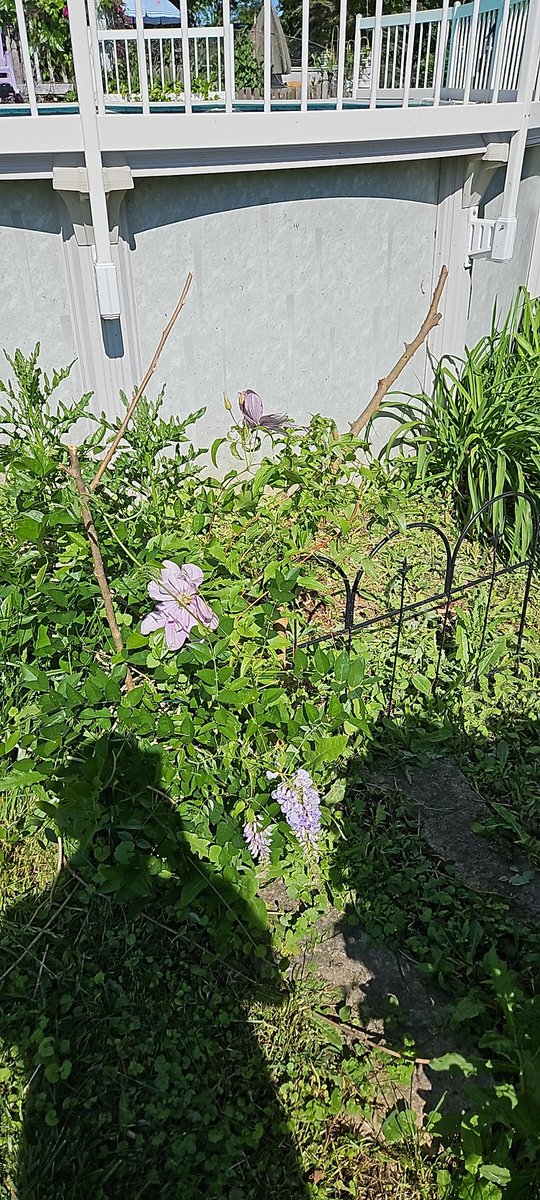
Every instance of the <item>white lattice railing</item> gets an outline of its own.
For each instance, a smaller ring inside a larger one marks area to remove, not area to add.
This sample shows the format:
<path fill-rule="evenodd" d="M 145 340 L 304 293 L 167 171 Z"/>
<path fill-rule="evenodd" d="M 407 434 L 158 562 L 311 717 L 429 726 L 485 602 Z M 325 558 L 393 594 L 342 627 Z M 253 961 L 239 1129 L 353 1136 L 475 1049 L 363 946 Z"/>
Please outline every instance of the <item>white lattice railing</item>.
<path fill-rule="evenodd" d="M 120 30 L 98 29 L 97 34 L 102 91 L 106 99 L 140 100 L 142 91 L 140 81 L 139 60 L 140 48 L 137 43 L 137 30 Z M 143 38 L 144 58 L 149 97 L 155 101 L 172 101 L 182 98 L 185 93 L 185 74 L 183 37 L 180 32 L 169 28 L 157 29 L 145 29 Z M 225 99 L 224 44 L 224 26 L 203 27 L 190 27 L 188 33 L 189 75 L 192 94 Z M 231 55 L 234 60 L 233 27 L 230 25 Z"/>
<path fill-rule="evenodd" d="M 398 105 L 405 108 L 421 103 L 435 105 L 510 102 L 518 98 L 524 49 L 531 40 L 532 17 L 540 0 L 475 0 L 453 5 L 447 0 L 436 10 L 422 11 L 415 0 L 400 14 L 384 15 L 384 0 L 375 0 L 375 16 L 355 18 L 354 64 L 349 64 L 347 40 L 348 0 L 340 0 L 336 66 L 328 89 L 313 98 L 313 69 L 309 64 L 310 0 L 302 0 L 302 30 L 300 64 L 284 100 L 304 112 L 314 103 L 339 110 L 351 103 L 370 108 Z M 157 105 L 180 105 L 188 115 L 206 99 L 232 113 L 239 98 L 235 80 L 235 36 L 229 10 L 230 0 L 222 0 L 221 25 L 194 28 L 188 25 L 187 0 L 180 0 L 179 25 L 172 28 L 146 28 L 138 18 L 133 28 L 112 29 L 100 27 L 94 0 L 76 0 L 86 21 L 86 37 L 77 50 L 78 55 L 90 53 L 95 104 L 100 112 L 133 105 L 133 111 L 147 113 Z M 10 56 L 20 88 L 11 99 L 24 106 L 21 111 L 37 115 L 44 97 L 75 102 L 75 74 L 66 21 L 67 50 L 60 68 L 53 65 L 36 32 L 34 16 L 30 38 L 22 0 L 15 0 L 17 24 L 4 34 L 4 47 Z M 274 75 L 271 0 L 263 0 L 264 26 L 261 93 L 253 101 L 268 112 L 277 102 Z M 540 100 L 540 72 L 534 76 L 533 99 Z M 540 47 L 535 47 L 536 62 L 540 61 Z"/>
<path fill-rule="evenodd" d="M 450 7 L 448 0 L 438 10 L 418 11 L 413 0 L 410 11 L 388 16 L 383 15 L 382 4 L 377 3 L 375 16 L 368 18 L 357 16 L 356 25 L 353 95 L 357 100 L 365 100 L 373 107 L 380 103 L 449 102 L 473 103 L 515 99 L 517 95 L 523 49 L 531 0 L 476 0 Z"/>

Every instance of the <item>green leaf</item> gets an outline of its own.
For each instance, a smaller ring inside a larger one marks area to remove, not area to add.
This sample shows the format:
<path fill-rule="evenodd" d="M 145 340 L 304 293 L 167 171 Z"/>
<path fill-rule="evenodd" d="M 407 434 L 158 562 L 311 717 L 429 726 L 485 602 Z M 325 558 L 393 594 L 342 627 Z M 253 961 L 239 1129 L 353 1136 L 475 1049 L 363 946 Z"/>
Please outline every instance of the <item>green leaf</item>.
<path fill-rule="evenodd" d="M 397 1144 L 409 1141 L 417 1135 L 418 1126 L 416 1113 L 408 1107 L 402 1110 L 394 1109 L 384 1121 L 381 1126 L 381 1132 L 387 1142 L 393 1144 Z"/>
<path fill-rule="evenodd" d="M 125 865 L 129 864 L 133 859 L 135 851 L 135 847 L 133 841 L 127 839 L 119 843 L 114 852 L 114 857 L 118 863 Z"/>
<path fill-rule="evenodd" d="M 442 1071 L 451 1070 L 453 1067 L 460 1071 L 467 1077 L 476 1074 L 477 1070 L 476 1066 L 462 1055 L 456 1052 L 451 1052 L 431 1060 L 430 1067 L 436 1071 Z"/>
<path fill-rule="evenodd" d="M 501 1186 L 506 1186 L 511 1180 L 511 1173 L 509 1169 L 493 1164 L 482 1164 L 479 1169 L 479 1175 L 484 1178 L 492 1182 Z"/>
<path fill-rule="evenodd" d="M 351 660 L 348 676 L 348 685 L 351 690 L 359 686 L 363 681 L 365 674 L 365 663 L 363 658 L 357 658 Z"/>
<path fill-rule="evenodd" d="M 349 739 L 347 735 L 334 735 L 320 738 L 316 745 L 316 754 L 318 759 L 325 763 L 331 763 L 336 761 L 345 751 Z"/>
<path fill-rule="evenodd" d="M 312 1022 L 316 1027 L 323 1034 L 325 1042 L 338 1050 L 342 1050 L 343 1046 L 343 1040 L 337 1028 L 324 1018 L 313 1014 Z"/>
<path fill-rule="evenodd" d="M 414 673 L 411 678 L 413 685 L 417 691 L 426 696 L 430 696 L 432 689 L 432 681 L 426 676 L 418 673 Z"/>
<path fill-rule="evenodd" d="M 224 437 L 217 437 L 212 444 L 210 454 L 211 452 L 211 460 L 214 466 L 217 467 L 217 456 L 219 449 L 224 443 L 227 439 Z"/>
<path fill-rule="evenodd" d="M 457 1003 L 453 1011 L 452 1017 L 454 1021 L 459 1022 L 469 1020 L 479 1015 L 485 1011 L 485 1004 L 470 997 L 465 997 Z"/>

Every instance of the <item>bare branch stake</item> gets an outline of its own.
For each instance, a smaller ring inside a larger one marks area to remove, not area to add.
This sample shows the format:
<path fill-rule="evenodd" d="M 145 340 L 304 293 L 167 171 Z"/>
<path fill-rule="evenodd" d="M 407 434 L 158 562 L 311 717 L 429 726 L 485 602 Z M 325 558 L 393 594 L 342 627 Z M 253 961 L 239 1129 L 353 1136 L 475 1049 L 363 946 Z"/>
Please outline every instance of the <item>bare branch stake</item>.
<path fill-rule="evenodd" d="M 116 651 L 120 654 L 124 648 L 121 633 L 116 618 L 113 600 L 107 580 L 97 532 L 91 512 L 89 491 L 82 476 L 78 455 L 77 445 L 70 444 L 68 449 L 71 465 L 71 472 L 81 499 L 82 522 L 89 542 L 93 561 L 94 572 L 102 596 L 107 621 L 109 626 Z M 132 675 L 128 666 L 126 673 L 126 690 L 131 690 L 134 686 Z"/>
<path fill-rule="evenodd" d="M 111 445 L 104 456 L 89 487 L 91 493 L 99 484 L 113 457 L 125 433 L 130 420 L 141 397 L 144 393 L 150 379 L 156 368 L 163 349 L 175 323 L 186 301 L 193 277 L 191 271 L 187 277 L 179 300 L 173 313 L 161 335 L 159 342 L 149 366 L 131 401 L 125 417 Z"/>
<path fill-rule="evenodd" d="M 357 437 L 376 413 L 383 399 L 410 360 L 427 337 L 430 331 L 438 325 L 441 319 L 441 315 L 437 310 L 448 275 L 448 268 L 443 265 L 428 313 L 418 333 L 411 343 L 406 344 L 404 352 L 391 370 L 388 375 L 380 379 L 376 390 L 371 400 L 361 414 L 350 426 L 351 433 Z"/>

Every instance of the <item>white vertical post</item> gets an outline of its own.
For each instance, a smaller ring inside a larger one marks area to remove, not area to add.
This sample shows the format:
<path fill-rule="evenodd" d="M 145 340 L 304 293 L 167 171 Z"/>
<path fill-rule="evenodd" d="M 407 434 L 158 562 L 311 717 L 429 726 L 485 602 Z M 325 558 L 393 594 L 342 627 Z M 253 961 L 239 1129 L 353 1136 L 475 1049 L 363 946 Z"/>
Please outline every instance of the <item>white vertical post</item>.
<path fill-rule="evenodd" d="M 309 0 L 302 0 L 302 21 L 301 44 L 301 111 L 306 111 L 307 109 L 309 74 Z"/>
<path fill-rule="evenodd" d="M 117 319 L 120 315 L 120 300 L 116 270 L 111 253 L 108 212 L 104 186 L 98 120 L 94 96 L 85 4 L 78 2 L 69 4 L 69 18 L 78 101 L 88 185 L 89 200 L 92 219 L 94 246 L 94 264 L 100 315 L 105 319 Z"/>
<path fill-rule="evenodd" d="M 224 38 L 224 66 L 225 88 L 225 109 L 226 113 L 232 113 L 233 88 L 232 83 L 232 79 L 231 38 L 230 0 L 222 0 L 222 14 Z"/>
<path fill-rule="evenodd" d="M 517 223 L 516 214 L 520 183 L 532 106 L 532 95 L 537 73 L 540 45 L 540 3 L 534 3 L 529 6 L 527 23 L 525 31 L 518 92 L 518 100 L 523 106 L 523 113 L 520 127 L 511 138 L 504 191 L 501 208 L 500 227 L 496 222 L 494 234 L 494 243 L 498 233 L 502 240 L 502 249 L 500 254 L 491 253 L 500 260 L 505 261 L 511 257 Z"/>
<path fill-rule="evenodd" d="M 346 32 L 347 10 L 347 0 L 340 0 L 339 30 L 338 51 L 337 97 L 336 110 L 342 110 L 343 106 L 344 77 L 345 67 Z"/>
<path fill-rule="evenodd" d="M 477 61 L 477 35 L 480 5 L 480 0 L 473 0 L 472 15 L 469 28 L 469 43 L 467 55 L 464 85 L 464 91 L 463 102 L 465 106 L 470 103 L 470 98 L 473 74 Z"/>
<path fill-rule="evenodd" d="M 443 0 L 442 12 L 437 47 L 434 86 L 434 106 L 439 106 L 446 59 L 446 46 L 448 29 L 449 7 L 449 0 Z"/>
<path fill-rule="evenodd" d="M 105 110 L 101 59 L 98 35 L 95 0 L 88 0 L 88 14 L 90 41 L 93 65 L 94 83 L 98 110 L 101 114 Z M 126 42 L 126 60 L 128 64 L 128 78 L 129 76 L 128 47 Z"/>
<path fill-rule="evenodd" d="M 128 94 L 131 98 L 132 91 L 133 93 L 131 74 L 130 51 L 130 43 L 126 38 L 124 45 L 125 45 L 126 64 L 127 84 L 128 90 Z"/>
<path fill-rule="evenodd" d="M 189 115 L 192 111 L 191 86 L 190 52 L 189 43 L 189 26 L 187 0 L 180 0 L 181 31 L 182 51 L 182 61 L 185 113 Z"/>
<path fill-rule="evenodd" d="M 359 81 L 361 58 L 361 31 L 360 22 L 361 18 L 358 14 L 356 17 L 355 30 L 354 56 L 353 73 L 353 99 L 357 98 L 359 87 Z"/>
<path fill-rule="evenodd" d="M 415 88 L 419 87 L 420 74 L 423 40 L 424 25 L 420 22 L 419 27 L 419 38 L 417 59 L 415 83 Z"/>
<path fill-rule="evenodd" d="M 20 44 L 29 102 L 31 116 L 37 116 L 38 114 L 34 81 L 32 69 L 26 25 L 24 10 L 22 0 L 15 0 L 15 6 L 18 25 Z"/>
<path fill-rule="evenodd" d="M 137 53 L 139 73 L 139 87 L 142 103 L 143 114 L 149 114 L 148 78 L 147 74 L 145 41 L 144 34 L 144 19 L 142 5 L 142 0 L 135 0 L 135 15 L 136 31 Z"/>
<path fill-rule="evenodd" d="M 231 82 L 232 104 L 233 106 L 236 99 L 235 61 L 234 25 L 232 21 L 230 27 L 230 42 L 231 68 L 230 66 Z"/>
<path fill-rule="evenodd" d="M 376 109 L 381 54 L 382 38 L 382 18 L 383 0 L 376 0 L 375 9 L 374 27 L 373 31 L 372 40 L 371 72 L 370 89 L 370 109 Z"/>
<path fill-rule="evenodd" d="M 458 30 L 458 14 L 460 6 L 460 0 L 456 0 L 456 2 L 452 8 L 451 15 L 450 40 L 448 74 L 447 78 L 449 87 L 454 87 L 456 55 L 456 38 Z"/>
<path fill-rule="evenodd" d="M 504 60 L 506 47 L 506 41 L 510 4 L 510 0 L 504 0 L 502 15 L 498 24 L 495 66 L 493 78 L 491 103 L 497 103 Z"/>
<path fill-rule="evenodd" d="M 388 71 L 389 65 L 390 43 L 390 28 L 387 28 L 386 32 L 385 47 L 385 55 L 383 79 L 383 88 L 388 88 Z"/>
<path fill-rule="evenodd" d="M 424 81 L 423 85 L 424 89 L 428 88 L 429 71 L 430 59 L 431 43 L 433 32 L 434 22 L 430 21 L 428 24 L 427 43 L 425 54 Z"/>
<path fill-rule="evenodd" d="M 405 76 L 402 106 L 407 109 L 409 102 L 414 45 L 416 24 L 415 23 L 416 16 L 417 0 L 411 0 L 410 7 L 410 20 L 408 34 L 406 56 Z"/>
<path fill-rule="evenodd" d="M 270 112 L 271 108 L 271 79 L 272 73 L 271 50 L 272 12 L 272 0 L 264 0 L 264 36 L 263 40 L 264 50 L 264 112 Z"/>

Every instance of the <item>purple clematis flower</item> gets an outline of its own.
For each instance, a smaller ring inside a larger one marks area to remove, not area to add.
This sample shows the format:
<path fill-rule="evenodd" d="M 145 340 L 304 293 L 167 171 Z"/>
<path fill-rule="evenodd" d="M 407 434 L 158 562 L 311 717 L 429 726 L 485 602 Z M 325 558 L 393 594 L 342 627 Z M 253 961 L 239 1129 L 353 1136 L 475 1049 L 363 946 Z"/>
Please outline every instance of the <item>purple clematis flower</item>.
<path fill-rule="evenodd" d="M 270 432 L 282 432 L 291 421 L 286 414 L 264 414 L 263 402 L 259 394 L 251 389 L 239 393 L 239 406 L 243 416 L 245 425 L 251 429 L 262 428 Z"/>
<path fill-rule="evenodd" d="M 166 646 L 172 650 L 179 650 L 185 643 L 194 627 L 199 624 L 214 631 L 218 624 L 218 618 L 198 593 L 204 577 L 201 569 L 191 563 L 180 567 L 175 563 L 165 559 L 159 581 L 151 581 L 148 586 L 149 595 L 157 601 L 156 609 L 141 622 L 141 632 L 145 635 L 160 628 L 164 628 Z"/>

